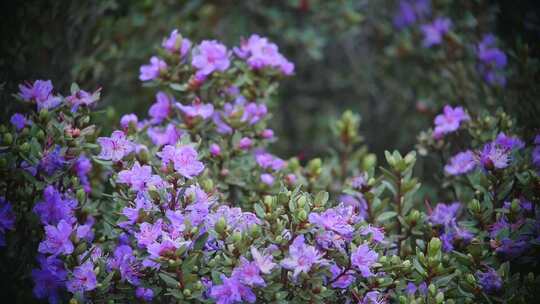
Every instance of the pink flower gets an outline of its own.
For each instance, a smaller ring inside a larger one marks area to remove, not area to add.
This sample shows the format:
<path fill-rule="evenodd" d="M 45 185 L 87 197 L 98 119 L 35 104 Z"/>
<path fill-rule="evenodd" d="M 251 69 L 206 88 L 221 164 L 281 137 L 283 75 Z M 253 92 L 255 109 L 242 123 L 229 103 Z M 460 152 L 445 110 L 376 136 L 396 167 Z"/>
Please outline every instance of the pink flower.
<path fill-rule="evenodd" d="M 365 243 L 360 246 L 352 253 L 351 257 L 351 261 L 352 265 L 356 267 L 360 271 L 362 276 L 366 278 L 372 276 L 373 274 L 370 269 L 374 263 L 378 260 L 378 254 L 374 251 L 370 249 L 367 243 Z"/>
<path fill-rule="evenodd" d="M 170 36 L 163 40 L 162 47 L 172 54 L 179 54 L 181 59 L 185 56 L 191 47 L 192 43 L 189 39 L 183 38 L 181 34 L 179 34 L 177 28 L 171 32 Z"/>
<path fill-rule="evenodd" d="M 219 71 L 223 72 L 228 68 L 230 64 L 229 55 L 226 47 L 222 44 L 214 40 L 211 41 L 205 40 L 197 47 L 194 53 L 192 61 L 192 65 L 198 70 L 197 75 L 203 77 L 207 76 L 211 74 L 215 71 Z"/>
<path fill-rule="evenodd" d="M 117 130 L 112 133 L 111 137 L 101 137 L 96 140 L 101 145 L 101 151 L 98 157 L 102 159 L 115 161 L 119 161 L 134 150 L 134 144 L 126 138 L 125 133 Z"/>
<path fill-rule="evenodd" d="M 198 160 L 198 154 L 196 150 L 192 147 L 187 145 L 185 146 L 175 147 L 168 145 L 163 148 L 162 152 L 159 152 L 158 155 L 163 161 L 164 165 L 168 165 L 169 162 L 172 162 L 176 171 L 180 174 L 186 178 L 190 179 L 200 174 L 204 169 L 204 164 Z"/>
<path fill-rule="evenodd" d="M 211 155 L 215 157 L 220 155 L 221 154 L 221 150 L 220 146 L 214 143 L 210 145 L 209 150 L 211 154 Z"/>
<path fill-rule="evenodd" d="M 154 123 L 159 123 L 168 118 L 171 112 L 171 106 L 173 102 L 173 99 L 163 92 L 158 92 L 156 95 L 156 101 L 150 108 L 148 113 Z"/>
<path fill-rule="evenodd" d="M 214 108 L 212 104 L 206 104 L 198 102 L 194 102 L 191 106 L 187 105 L 185 106 L 180 103 L 176 103 L 176 107 L 180 109 L 185 115 L 191 118 L 196 117 L 201 117 L 202 119 L 206 119 L 212 116 L 213 112 L 214 112 Z"/>
<path fill-rule="evenodd" d="M 454 132 L 459 128 L 461 123 L 470 120 L 469 115 L 464 111 L 462 107 L 453 108 L 447 104 L 444 108 L 443 113 L 436 116 L 434 121 L 435 123 L 435 128 L 433 133 L 434 139 L 440 139 L 443 135 Z"/>
<path fill-rule="evenodd" d="M 142 81 L 147 81 L 155 79 L 159 77 L 161 73 L 165 72 L 167 69 L 167 64 L 162 60 L 155 56 L 153 56 L 150 60 L 150 64 L 148 65 L 144 65 L 140 67 L 140 72 L 139 79 Z"/>
<path fill-rule="evenodd" d="M 238 147 L 243 150 L 248 150 L 252 145 L 252 141 L 251 139 L 247 137 L 242 137 L 244 138 L 241 138 L 238 144 Z"/>
<path fill-rule="evenodd" d="M 315 247 L 311 246 L 305 244 L 305 240 L 303 235 L 298 235 L 294 240 L 292 244 L 289 248 L 289 256 L 281 261 L 281 266 L 285 268 L 293 271 L 293 277 L 295 278 L 301 273 L 308 273 L 312 267 L 318 264 L 321 265 L 326 265 L 327 261 L 321 257 L 323 256 Z"/>

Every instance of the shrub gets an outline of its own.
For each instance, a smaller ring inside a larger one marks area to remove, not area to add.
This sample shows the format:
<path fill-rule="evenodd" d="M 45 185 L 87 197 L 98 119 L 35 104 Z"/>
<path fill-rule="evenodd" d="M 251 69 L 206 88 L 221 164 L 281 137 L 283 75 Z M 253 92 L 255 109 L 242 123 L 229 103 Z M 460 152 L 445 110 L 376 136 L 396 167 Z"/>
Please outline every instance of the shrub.
<path fill-rule="evenodd" d="M 34 297 L 52 302 L 168 302 L 235 303 L 239 302 L 318 303 L 440 303 L 507 302 L 524 303 L 532 301 L 539 282 L 537 275 L 538 239 L 538 139 L 516 137 L 521 130 L 507 114 L 468 113 L 464 108 L 447 106 L 435 120 L 435 127 L 419 135 L 419 155 L 442 158 L 437 203 L 422 200 L 421 184 L 414 174 L 417 153 L 387 152 L 384 167 L 363 145 L 358 132 L 360 117 L 348 110 L 333 125 L 334 142 L 331 157 L 313 159 L 303 164 L 296 158 L 284 160 L 267 152 L 267 146 L 277 138 L 267 126 L 270 116 L 266 105 L 275 94 L 281 79 L 294 73 L 294 64 L 287 60 L 267 38 L 253 35 L 232 50 L 214 39 L 193 43 L 174 30 L 140 72 L 139 78 L 145 86 L 156 88 L 156 100 L 143 120 L 131 113 L 122 117 L 119 128 L 107 136 L 97 137 L 93 110 L 101 91 L 86 92 L 73 85 L 67 98 L 55 93 L 50 81 L 39 80 L 21 85 L 17 99 L 34 109 L 27 114 L 13 114 L 10 126 L 2 125 L 1 184 L 0 232 L 7 248 L 2 248 L 2 264 L 10 268 L 10 295 L 27 302 L 31 285 Z"/>

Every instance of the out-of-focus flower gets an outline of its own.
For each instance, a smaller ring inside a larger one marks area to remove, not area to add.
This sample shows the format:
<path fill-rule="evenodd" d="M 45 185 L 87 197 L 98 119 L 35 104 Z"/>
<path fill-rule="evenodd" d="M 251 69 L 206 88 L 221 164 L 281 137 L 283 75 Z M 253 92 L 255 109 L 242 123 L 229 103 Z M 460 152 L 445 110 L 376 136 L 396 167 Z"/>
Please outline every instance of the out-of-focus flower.
<path fill-rule="evenodd" d="M 167 38 L 163 40 L 162 47 L 172 54 L 178 54 L 181 58 L 185 57 L 190 49 L 192 44 L 190 40 L 184 37 L 179 33 L 177 29 L 174 29 L 171 33 Z"/>
<path fill-rule="evenodd" d="M 20 84 L 19 87 L 20 91 L 19 96 L 25 101 L 36 102 L 38 110 L 45 109 L 51 109 L 57 107 L 62 101 L 61 96 L 53 96 L 53 86 L 50 80 L 37 80 L 33 83 Z"/>
<path fill-rule="evenodd" d="M 201 44 L 197 46 L 194 52 L 192 60 L 192 65 L 198 70 L 197 75 L 204 77 L 209 75 L 216 71 L 224 72 L 228 68 L 230 64 L 229 55 L 226 46 L 214 40 L 210 41 L 206 40 L 201 42 Z"/>
<path fill-rule="evenodd" d="M 476 166 L 476 161 L 474 153 L 468 150 L 467 151 L 461 152 L 452 157 L 449 164 L 445 165 L 444 169 L 447 174 L 452 175 L 459 175 L 467 173 L 473 170 Z"/>
<path fill-rule="evenodd" d="M 440 139 L 443 135 L 454 132 L 460 127 L 461 123 L 470 120 L 469 115 L 464 111 L 462 107 L 457 107 L 453 108 L 447 104 L 444 108 L 442 113 L 436 116 L 434 120 L 435 128 L 432 136 L 436 139 Z"/>
<path fill-rule="evenodd" d="M 166 71 L 168 67 L 166 63 L 161 59 L 155 56 L 153 56 L 150 60 L 150 64 L 141 66 L 140 68 L 140 72 L 139 79 L 142 81 L 149 81 L 157 78 L 161 75 L 159 74 L 166 72 Z"/>
<path fill-rule="evenodd" d="M 441 43 L 445 34 L 449 31 L 452 23 L 450 19 L 446 18 L 436 18 L 431 24 L 427 24 L 420 26 L 424 36 L 423 42 L 423 46 L 428 48 Z"/>

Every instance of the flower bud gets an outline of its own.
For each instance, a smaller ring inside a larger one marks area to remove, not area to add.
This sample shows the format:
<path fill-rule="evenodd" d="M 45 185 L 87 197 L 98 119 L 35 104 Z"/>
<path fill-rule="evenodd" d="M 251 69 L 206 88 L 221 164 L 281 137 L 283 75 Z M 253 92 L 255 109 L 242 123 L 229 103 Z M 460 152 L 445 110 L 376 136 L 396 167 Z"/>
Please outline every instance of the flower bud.
<path fill-rule="evenodd" d="M 213 191 L 214 185 L 213 180 L 208 178 L 206 178 L 201 181 L 201 185 L 204 191 L 208 193 Z"/>
<path fill-rule="evenodd" d="M 377 158 L 375 154 L 371 154 L 371 153 L 365 156 L 362 161 L 362 167 L 364 171 L 374 167 L 375 166 L 377 162 Z"/>
<path fill-rule="evenodd" d="M 21 152 L 24 152 L 25 153 L 29 151 L 30 147 L 29 143 L 28 142 L 24 142 L 26 143 L 23 143 L 20 147 Z"/>
<path fill-rule="evenodd" d="M 236 244 L 234 245 L 239 244 L 240 244 L 242 240 L 242 236 L 241 232 L 235 231 L 232 236 L 232 241 Z"/>
<path fill-rule="evenodd" d="M 13 137 L 11 133 L 5 133 L 3 137 L 3 143 L 6 145 L 11 145 L 13 142 Z"/>
<path fill-rule="evenodd" d="M 474 285 L 475 283 L 476 285 L 476 279 L 473 274 L 470 273 L 466 275 L 466 281 L 469 283 Z"/>
<path fill-rule="evenodd" d="M 220 146 L 214 143 L 212 144 L 211 144 L 209 148 L 210 154 L 214 157 L 220 156 L 221 154 L 221 150 Z"/>
<path fill-rule="evenodd" d="M 481 212 L 481 207 L 480 203 L 477 199 L 473 199 L 468 205 L 468 207 L 471 211 L 473 213 L 477 213 Z"/>
<path fill-rule="evenodd" d="M 43 130 L 39 130 L 36 134 L 37 139 L 41 140 L 42 142 L 45 138 L 45 134 Z"/>
<path fill-rule="evenodd" d="M 78 189 L 76 193 L 77 201 L 81 204 L 85 201 L 86 195 L 86 191 L 85 193 L 84 189 Z"/>
<path fill-rule="evenodd" d="M 49 117 L 49 113 L 47 109 L 41 109 L 39 113 L 39 119 L 42 121 L 46 121 Z"/>
<path fill-rule="evenodd" d="M 432 283 L 431 283 L 428 288 L 429 292 L 431 295 L 435 295 L 437 291 L 436 286 Z"/>
<path fill-rule="evenodd" d="M 428 256 L 431 257 L 435 257 L 440 254 L 441 250 L 441 243 L 440 239 L 436 238 L 432 238 L 429 243 L 428 248 Z"/>
<path fill-rule="evenodd" d="M 183 295 L 187 297 L 190 297 L 191 295 L 192 294 L 190 289 L 184 289 L 183 291 Z"/>
<path fill-rule="evenodd" d="M 443 303 L 444 299 L 444 295 L 443 293 L 439 291 L 436 296 L 435 299 L 437 304 L 442 303 Z"/>
<path fill-rule="evenodd" d="M 298 199 L 297 202 L 297 206 L 300 208 L 304 208 L 306 204 L 307 200 L 307 197 L 305 195 L 301 195 Z"/>
<path fill-rule="evenodd" d="M 300 221 L 306 221 L 307 219 L 307 212 L 303 209 L 301 209 L 298 213 L 298 217 Z"/>
<path fill-rule="evenodd" d="M 227 223 L 224 217 L 221 217 L 216 223 L 214 228 L 217 233 L 220 234 L 224 234 L 227 227 Z"/>

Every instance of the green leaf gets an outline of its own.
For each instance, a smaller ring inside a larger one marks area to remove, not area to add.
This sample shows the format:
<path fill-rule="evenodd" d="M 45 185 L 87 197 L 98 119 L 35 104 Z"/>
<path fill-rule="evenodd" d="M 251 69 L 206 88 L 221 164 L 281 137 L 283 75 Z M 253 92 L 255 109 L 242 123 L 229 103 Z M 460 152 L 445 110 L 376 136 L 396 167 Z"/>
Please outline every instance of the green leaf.
<path fill-rule="evenodd" d="M 170 88 L 176 91 L 178 91 L 182 92 L 187 90 L 187 84 L 182 84 L 172 83 L 168 86 L 170 86 Z"/>
<path fill-rule="evenodd" d="M 158 274 L 161 279 L 168 285 L 172 287 L 177 287 L 179 286 L 179 282 L 171 276 L 170 275 L 163 272 L 161 272 Z"/>
<path fill-rule="evenodd" d="M 205 233 L 202 235 L 196 240 L 194 245 L 193 250 L 201 250 L 204 246 L 209 236 L 208 233 Z"/>
<path fill-rule="evenodd" d="M 265 217 L 265 212 L 263 208 L 262 208 L 260 204 L 255 204 L 254 207 L 255 212 L 259 218 L 264 219 Z"/>
<path fill-rule="evenodd" d="M 393 211 L 387 211 L 382 213 L 376 218 L 377 222 L 383 222 L 395 217 L 398 215 L 397 212 Z"/>

